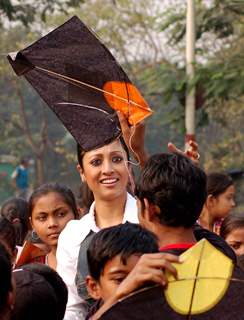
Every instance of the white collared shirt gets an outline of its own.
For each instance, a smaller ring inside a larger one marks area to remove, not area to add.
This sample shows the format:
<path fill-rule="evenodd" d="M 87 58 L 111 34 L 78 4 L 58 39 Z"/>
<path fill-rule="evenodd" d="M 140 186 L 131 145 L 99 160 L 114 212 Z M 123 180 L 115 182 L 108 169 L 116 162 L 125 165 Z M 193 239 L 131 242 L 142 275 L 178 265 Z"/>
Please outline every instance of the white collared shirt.
<path fill-rule="evenodd" d="M 58 241 L 58 246 L 56 254 L 57 260 L 57 271 L 68 287 L 68 301 L 64 320 L 82 320 L 82 299 L 78 295 L 75 283 L 75 278 L 77 270 L 78 257 L 79 253 L 80 245 L 89 233 L 90 231 L 97 232 L 100 230 L 97 226 L 95 220 L 95 211 L 94 213 L 95 201 L 91 206 L 88 214 L 87 214 L 79 220 L 71 220 L 66 226 L 60 235 Z M 138 223 L 136 200 L 129 194 L 127 194 L 127 199 L 122 223 L 129 222 Z"/>

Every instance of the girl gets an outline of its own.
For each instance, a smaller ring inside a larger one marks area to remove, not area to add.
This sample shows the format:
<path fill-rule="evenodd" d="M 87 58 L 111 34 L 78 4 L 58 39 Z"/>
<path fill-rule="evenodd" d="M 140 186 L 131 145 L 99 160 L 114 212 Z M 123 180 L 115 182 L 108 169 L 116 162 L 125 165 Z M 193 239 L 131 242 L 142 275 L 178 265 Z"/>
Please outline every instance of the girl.
<path fill-rule="evenodd" d="M 230 246 L 233 249 L 237 256 L 239 256 L 244 255 L 244 213 L 233 213 L 229 215 L 224 219 L 220 229 L 220 236 L 223 237 Z"/>
<path fill-rule="evenodd" d="M 74 196 L 71 190 L 66 186 L 55 183 L 45 184 L 41 186 L 33 192 L 29 200 L 29 218 L 33 229 L 43 242 L 50 247 L 50 252 L 38 261 L 46 264 L 55 270 L 57 265 L 56 256 L 56 252 L 59 235 L 66 225 L 70 220 L 78 218 L 78 212 Z"/>
<path fill-rule="evenodd" d="M 219 233 L 219 230 L 222 219 L 223 219 L 229 214 L 231 210 L 235 205 L 234 198 L 235 192 L 235 188 L 233 184 L 233 181 L 229 175 L 222 173 L 210 173 L 207 177 L 207 193 L 208 195 L 201 214 L 199 220 L 200 225 L 205 228 L 209 230 L 214 232 Z"/>

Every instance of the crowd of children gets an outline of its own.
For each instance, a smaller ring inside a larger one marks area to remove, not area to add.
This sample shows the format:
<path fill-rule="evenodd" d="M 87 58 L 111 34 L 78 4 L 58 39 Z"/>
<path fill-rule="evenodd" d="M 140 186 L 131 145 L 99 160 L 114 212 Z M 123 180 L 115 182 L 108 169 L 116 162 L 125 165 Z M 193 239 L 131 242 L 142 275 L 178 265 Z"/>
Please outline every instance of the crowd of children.
<path fill-rule="evenodd" d="M 213 293 L 209 289 L 210 303 L 201 310 L 202 319 L 242 319 L 244 311 L 237 297 L 244 297 L 244 215 L 230 212 L 235 205 L 235 188 L 232 180 L 227 174 L 213 173 L 207 175 L 198 163 L 200 157 L 197 144 L 192 141 L 185 152 L 178 149 L 171 143 L 167 146 L 169 153 L 161 153 L 149 156 L 144 147 L 144 135 L 145 127 L 141 120 L 152 113 L 137 89 L 133 86 L 120 66 L 77 17 L 73 17 L 70 21 L 22 51 L 14 58 L 9 56 L 9 61 L 18 75 L 23 74 L 56 114 L 77 141 L 78 170 L 82 184 L 80 202 L 84 208 L 78 208 L 74 194 L 65 184 L 47 183 L 38 187 L 27 199 L 13 198 L 2 204 L 0 215 L 0 320 L 34 320 L 133 319 L 159 319 L 154 313 L 161 314 L 163 319 L 183 319 L 181 315 L 166 302 L 165 293 L 170 283 L 193 281 L 193 293 L 185 292 L 191 297 L 186 319 L 191 319 L 195 290 L 200 280 L 209 280 L 209 276 L 199 276 L 198 272 L 201 268 L 202 249 L 195 274 L 190 273 L 179 279 L 179 270 L 184 267 L 186 253 L 191 254 L 199 243 L 209 243 L 211 255 L 208 270 L 216 270 L 212 279 L 216 281 L 224 281 L 224 285 L 216 285 L 216 290 L 222 288 L 216 299 L 212 298 Z M 130 152 L 141 167 L 140 177 L 134 182 Z M 117 105 L 130 108 L 127 112 L 116 113 Z M 134 304 L 127 303 L 132 296 L 137 297 L 133 292 L 140 292 Z M 118 304 L 124 311 L 124 317 L 116 315 Z M 223 263 L 215 269 L 216 255 Z M 93 57 L 95 62 L 89 67 L 87 61 Z M 177 295 L 178 300 L 185 300 L 185 295 Z M 85 45 L 85 51 L 80 41 L 81 35 Z M 200 300 L 205 300 L 199 288 Z M 86 59 L 79 56 L 82 49 Z M 139 106 L 137 116 L 132 112 Z M 70 51 L 72 55 L 73 66 L 70 62 Z M 140 123 L 132 122 L 135 117 Z M 36 67 L 41 60 L 43 65 Z M 60 54 L 54 55 L 58 48 Z M 155 300 L 157 307 L 152 307 Z M 65 75 L 66 70 L 72 73 Z M 145 298 L 148 293 L 151 299 Z"/>
<path fill-rule="evenodd" d="M 1 275 L 5 275 L 1 281 L 2 319 L 43 319 L 42 309 L 49 313 L 51 319 L 99 319 L 116 302 L 142 287 L 155 283 L 165 287 L 167 283 L 166 271 L 177 278 L 177 272 L 172 263 L 181 263 L 178 256 L 203 238 L 207 240 L 236 264 L 244 253 L 244 215 L 229 212 L 234 205 L 234 191 L 233 182 L 227 175 L 216 173 L 207 176 L 202 169 L 185 156 L 177 152 L 153 155 L 145 162 L 133 196 L 127 192 L 129 174 L 126 165 L 129 155 L 127 148 L 118 139 L 97 149 L 85 153 L 78 147 L 79 163 L 78 168 L 82 182 L 86 181 L 94 196 L 94 200 L 88 213 L 79 219 L 78 209 L 74 195 L 68 187 L 55 183 L 48 183 L 37 188 L 30 197 L 28 201 L 16 198 L 9 200 L 2 205 L 0 223 Z M 221 224 L 220 237 L 210 229 L 213 224 L 204 229 L 200 225 L 206 215 L 206 206 L 209 217 L 215 211 L 215 217 L 224 218 Z M 213 176 L 215 180 L 226 179 L 226 184 L 219 182 L 220 191 L 211 191 L 206 187 L 212 184 Z M 35 241 L 41 243 L 43 247 L 37 249 Z M 216 209 L 211 212 L 210 207 Z M 210 205 L 211 201 L 216 205 Z M 32 264 L 38 262 L 42 264 Z"/>

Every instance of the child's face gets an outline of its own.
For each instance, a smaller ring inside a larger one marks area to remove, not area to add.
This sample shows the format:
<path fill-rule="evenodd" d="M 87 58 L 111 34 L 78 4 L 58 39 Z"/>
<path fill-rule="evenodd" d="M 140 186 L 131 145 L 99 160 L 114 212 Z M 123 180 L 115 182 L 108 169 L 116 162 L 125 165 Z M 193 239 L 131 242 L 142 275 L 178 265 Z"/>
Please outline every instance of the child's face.
<path fill-rule="evenodd" d="M 50 246 L 50 247 L 57 246 L 58 238 L 61 232 L 69 221 L 75 218 L 74 214 L 71 208 L 67 204 L 59 193 L 55 192 L 50 192 L 47 194 L 43 195 L 37 199 L 34 206 L 32 211 L 31 222 L 33 228 L 44 243 Z"/>
<path fill-rule="evenodd" d="M 244 253 L 244 227 L 240 227 L 231 231 L 227 236 L 225 240 L 232 248 L 235 252 L 237 256 L 243 255 Z"/>
<path fill-rule="evenodd" d="M 95 297 L 88 288 L 90 294 L 96 299 L 102 299 L 104 302 L 115 294 L 116 290 L 120 284 L 126 277 L 135 266 L 141 256 L 133 254 L 127 259 L 126 264 L 123 264 L 120 254 L 116 256 L 107 262 L 101 275 L 99 281 L 96 285 L 96 293 Z"/>

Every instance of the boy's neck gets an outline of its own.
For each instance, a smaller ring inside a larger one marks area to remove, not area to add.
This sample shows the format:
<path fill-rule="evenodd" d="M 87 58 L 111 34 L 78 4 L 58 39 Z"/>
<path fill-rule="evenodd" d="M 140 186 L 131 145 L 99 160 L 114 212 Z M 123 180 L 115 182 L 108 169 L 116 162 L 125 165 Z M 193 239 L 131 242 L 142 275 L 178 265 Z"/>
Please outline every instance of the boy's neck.
<path fill-rule="evenodd" d="M 159 247 L 160 248 L 164 247 L 168 245 L 174 244 L 187 243 L 191 244 L 192 243 L 196 243 L 197 241 L 194 235 L 193 228 L 176 227 L 172 227 L 161 225 L 157 226 L 157 230 L 154 231 L 158 237 Z"/>
<path fill-rule="evenodd" d="M 110 201 L 104 201 L 100 199 L 95 199 L 95 213 L 96 225 L 100 228 L 104 228 L 109 227 L 122 223 L 124 215 L 124 213 L 127 197 L 127 193 L 124 194 L 120 197 Z"/>

